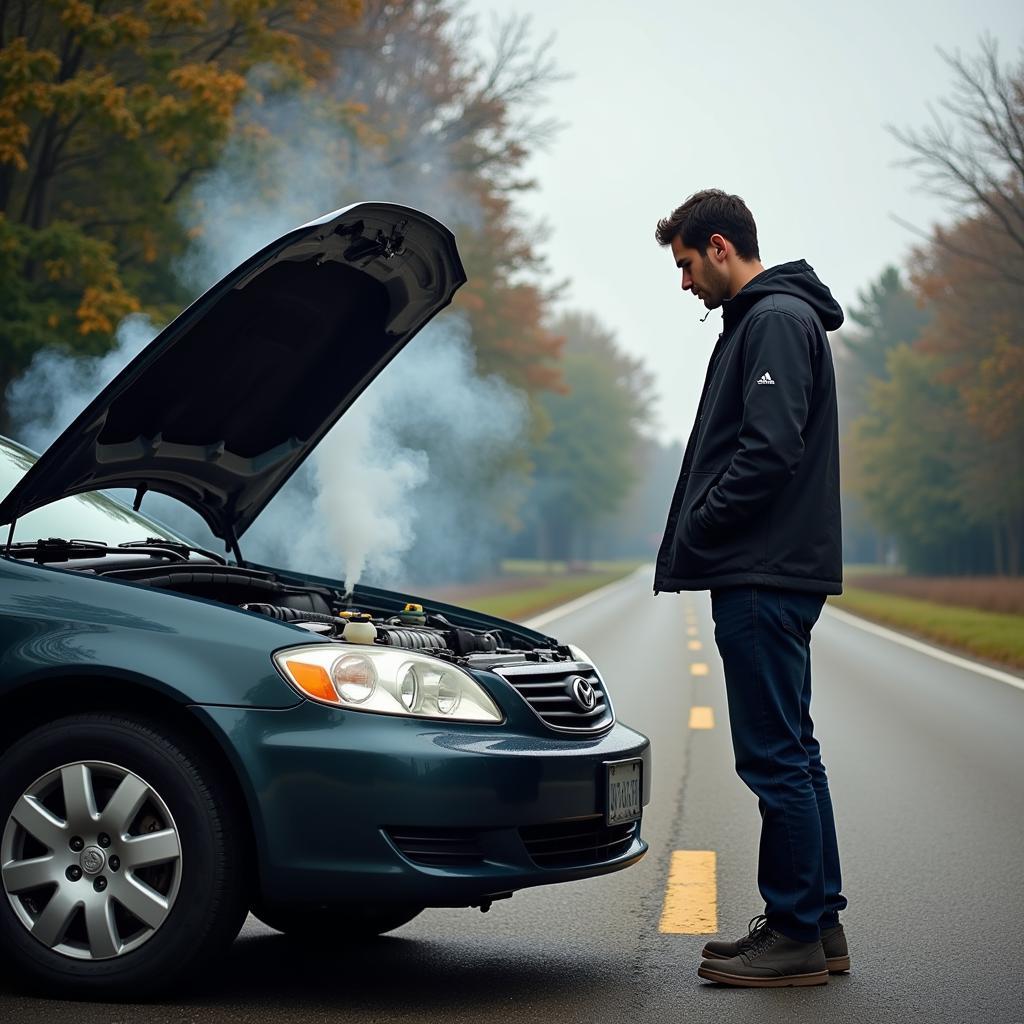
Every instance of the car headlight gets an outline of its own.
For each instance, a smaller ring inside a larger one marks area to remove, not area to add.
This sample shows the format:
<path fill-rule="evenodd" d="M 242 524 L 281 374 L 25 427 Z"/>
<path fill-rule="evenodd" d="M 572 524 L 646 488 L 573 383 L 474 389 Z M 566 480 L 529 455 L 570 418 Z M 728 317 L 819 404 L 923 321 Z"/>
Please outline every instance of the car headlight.
<path fill-rule="evenodd" d="M 337 645 L 319 644 L 314 646 L 288 648 L 273 655 L 274 664 L 282 674 L 302 695 L 319 702 L 348 709 L 396 715 L 476 722 L 502 722 L 503 715 L 485 690 L 465 671 L 439 659 L 411 652 L 353 644 Z"/>

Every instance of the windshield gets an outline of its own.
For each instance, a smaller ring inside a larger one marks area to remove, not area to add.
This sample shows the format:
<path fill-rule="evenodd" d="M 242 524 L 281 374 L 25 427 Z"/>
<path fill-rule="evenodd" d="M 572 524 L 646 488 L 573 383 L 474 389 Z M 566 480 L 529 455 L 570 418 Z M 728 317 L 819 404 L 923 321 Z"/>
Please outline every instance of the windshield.
<path fill-rule="evenodd" d="M 26 514 L 17 520 L 14 541 L 33 541 L 52 537 L 97 540 L 113 546 L 126 542 L 154 538 L 190 542 L 176 533 L 98 491 L 63 498 Z M 8 494 L 33 463 L 37 461 L 38 456 L 6 439 L 0 438 L 0 497 Z M 7 527 L 0 528 L 0 542 L 6 542 Z"/>

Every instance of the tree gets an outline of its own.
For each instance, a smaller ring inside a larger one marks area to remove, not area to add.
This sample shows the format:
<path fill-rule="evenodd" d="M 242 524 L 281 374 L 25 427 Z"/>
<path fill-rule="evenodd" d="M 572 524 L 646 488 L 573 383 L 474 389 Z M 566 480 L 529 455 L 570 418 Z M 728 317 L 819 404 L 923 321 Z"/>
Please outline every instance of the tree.
<path fill-rule="evenodd" d="M 953 571 L 956 567 L 951 558 L 957 541 L 963 535 L 963 520 L 954 452 L 957 445 L 956 425 L 945 411 L 956 400 L 951 388 L 938 382 L 933 359 L 905 345 L 894 350 L 887 360 L 887 380 L 875 380 L 869 389 L 868 414 L 857 421 L 853 433 L 861 467 L 860 492 L 879 527 L 897 537 L 906 563 L 912 571 Z"/>
<path fill-rule="evenodd" d="M 551 431 L 535 449 L 535 482 L 531 501 L 536 513 L 539 554 L 546 558 L 569 558 L 589 556 L 584 547 L 594 528 L 621 508 L 638 477 L 637 458 L 643 440 L 639 429 L 649 421 L 652 378 L 640 362 L 620 351 L 613 334 L 592 317 L 572 312 L 561 317 L 552 327 L 568 340 L 562 367 L 569 393 L 544 395 L 540 403 L 551 424 Z"/>
<path fill-rule="evenodd" d="M 953 92 L 933 114 L 932 124 L 920 130 L 891 128 L 892 133 L 909 151 L 908 165 L 918 170 L 924 188 L 951 202 L 958 218 L 982 215 L 1005 243 L 998 258 L 973 239 L 956 238 L 936 228 L 933 244 L 1013 286 L 1024 287 L 1024 50 L 1013 68 L 1002 67 L 995 38 L 986 37 L 981 40 L 981 54 L 971 57 L 939 52 L 953 73 Z"/>
<path fill-rule="evenodd" d="M 950 201 L 955 216 L 950 224 L 936 228 L 914 256 L 913 286 L 927 316 L 915 325 L 912 316 L 903 316 L 904 331 L 881 331 L 873 315 L 846 349 L 854 373 L 854 408 L 867 391 L 867 405 L 855 426 L 854 484 L 878 525 L 897 536 L 909 564 L 926 571 L 1020 571 L 1024 539 L 1024 279 L 1024 58 L 1007 70 L 1000 63 L 995 40 L 983 38 L 979 56 L 942 55 L 953 72 L 953 90 L 925 129 L 893 130 L 910 154 L 907 163 L 919 171 L 923 187 Z M 890 275 L 889 287 L 869 292 L 872 307 L 898 295 L 897 280 Z M 897 339 L 907 343 L 891 349 L 883 373 L 878 358 Z"/>
<path fill-rule="evenodd" d="M 857 328 L 844 330 L 838 338 L 845 371 L 841 382 L 843 404 L 856 415 L 864 410 L 870 381 L 887 377 L 887 359 L 890 352 L 900 345 L 913 343 L 928 320 L 928 312 L 912 291 L 905 286 L 898 269 L 890 265 L 858 295 L 859 305 L 847 310 L 849 320 Z"/>
<path fill-rule="evenodd" d="M 1016 575 L 1024 571 L 1021 552 L 1024 545 L 1024 290 L 1001 275 L 988 272 L 966 253 L 983 247 L 998 256 L 1011 245 L 987 211 L 953 225 L 945 234 L 955 244 L 934 246 L 920 254 L 915 283 L 933 310 L 932 320 L 923 330 L 917 347 L 932 359 L 936 377 L 954 395 L 945 413 L 957 429 L 964 520 L 983 527 L 990 535 L 995 569 Z"/>
<path fill-rule="evenodd" d="M 843 489 L 842 498 L 843 541 L 846 560 L 854 562 L 885 562 L 889 541 L 874 524 L 860 494 L 863 488 L 862 469 L 852 438 L 852 424 L 868 412 L 868 395 L 873 381 L 888 379 L 887 358 L 896 347 L 913 343 L 928 320 L 928 312 L 919 299 L 904 283 L 897 268 L 889 265 L 859 296 L 859 305 L 848 309 L 848 320 L 853 326 L 843 330 L 835 339 L 842 444 L 841 453 Z"/>
<path fill-rule="evenodd" d="M 613 378 L 629 399 L 631 427 L 639 431 L 649 424 L 656 380 L 640 358 L 631 356 L 620 348 L 615 333 L 606 328 L 592 313 L 568 312 L 561 315 L 553 324 L 554 332 L 565 339 L 565 353 L 578 354 L 607 365 Z"/>
<path fill-rule="evenodd" d="M 524 222 L 514 203 L 520 194 L 534 185 L 522 175 L 528 156 L 552 137 L 558 124 L 541 114 L 548 90 L 560 78 L 550 54 L 550 40 L 534 46 L 527 18 L 512 16 L 496 24 L 489 52 L 481 52 L 475 19 L 457 16 L 458 8 L 446 0 L 367 0 L 365 17 L 344 35 L 337 77 L 323 91 L 357 105 L 375 137 L 351 143 L 340 157 L 341 177 L 360 183 L 373 177 L 435 212 L 455 230 L 470 280 L 456 296 L 456 306 L 468 314 L 482 372 L 498 374 L 530 393 L 561 388 L 559 335 L 545 324 L 547 308 L 559 289 L 545 283 L 549 274 L 537 248 L 545 236 L 541 226 Z"/>

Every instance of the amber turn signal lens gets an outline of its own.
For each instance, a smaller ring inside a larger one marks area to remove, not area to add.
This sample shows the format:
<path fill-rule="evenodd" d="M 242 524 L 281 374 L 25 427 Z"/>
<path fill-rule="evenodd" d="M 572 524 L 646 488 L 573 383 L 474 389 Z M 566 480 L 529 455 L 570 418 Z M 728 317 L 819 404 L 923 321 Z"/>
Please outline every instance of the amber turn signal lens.
<path fill-rule="evenodd" d="M 323 667 L 296 660 L 290 660 L 285 663 L 290 674 L 297 685 L 310 696 L 322 700 L 337 703 L 338 697 L 327 672 Z"/>

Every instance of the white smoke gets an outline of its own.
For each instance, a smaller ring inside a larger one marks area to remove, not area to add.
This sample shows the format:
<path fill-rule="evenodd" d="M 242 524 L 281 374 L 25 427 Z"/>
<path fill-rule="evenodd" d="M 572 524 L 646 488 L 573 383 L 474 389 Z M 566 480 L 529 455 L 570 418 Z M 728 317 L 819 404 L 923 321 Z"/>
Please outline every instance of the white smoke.
<path fill-rule="evenodd" d="M 501 532 L 497 509 L 514 494 L 520 478 L 500 472 L 497 482 L 487 477 L 489 468 L 500 467 L 525 445 L 529 410 L 523 396 L 496 376 L 479 376 L 467 326 L 461 317 L 448 315 L 427 326 L 382 373 L 322 441 L 307 464 L 273 500 L 244 539 L 243 552 L 250 559 L 343 578 L 352 586 L 364 576 L 379 584 L 411 583 L 480 566 Z"/>
<path fill-rule="evenodd" d="M 420 580 L 444 567 L 463 566 L 472 554 L 469 546 L 492 533 L 494 492 L 481 493 L 480 478 L 488 465 L 499 463 L 524 444 L 528 413 L 524 398 L 496 376 L 478 376 L 467 325 L 458 317 L 449 317 L 427 327 L 388 367 L 320 445 L 314 457 L 320 493 L 317 506 L 329 540 L 344 557 L 346 582 L 356 583 L 365 569 L 373 579 L 391 583 L 410 573 Z M 419 536 L 420 565 L 402 565 Z"/>
<path fill-rule="evenodd" d="M 147 316 L 132 313 L 117 328 L 114 347 L 100 357 L 80 357 L 60 350 L 44 349 L 37 352 L 25 373 L 8 385 L 7 398 L 12 416 L 19 425 L 18 440 L 28 447 L 40 451 L 47 447 L 58 434 L 63 431 L 106 384 L 157 335 L 158 329 Z"/>
<path fill-rule="evenodd" d="M 416 149 L 401 153 L 379 151 L 345 137 L 324 101 L 310 96 L 263 97 L 269 71 L 258 67 L 249 74 L 249 88 L 238 112 L 238 121 L 250 127 L 229 143 L 218 167 L 205 174 L 192 190 L 183 216 L 194 242 L 177 268 L 178 277 L 198 291 L 205 290 L 249 256 L 293 228 L 330 211 L 358 201 L 391 201 L 422 210 L 450 226 L 478 226 L 483 218 L 478 203 L 454 186 L 456 179 L 444 144 L 428 133 L 407 144 Z M 344 71 L 330 87 L 339 102 L 354 80 L 375 78 L 373 66 L 364 55 L 348 54 Z M 250 139 L 253 135 L 265 140 L 255 155 Z M 408 106 L 419 102 L 416 97 L 406 96 Z M 431 102 L 421 97 L 419 101 L 425 109 Z"/>

